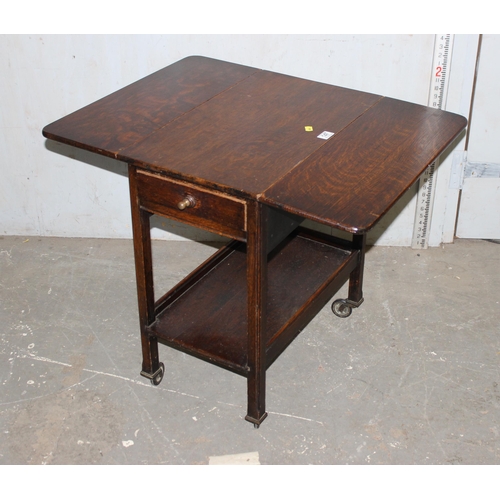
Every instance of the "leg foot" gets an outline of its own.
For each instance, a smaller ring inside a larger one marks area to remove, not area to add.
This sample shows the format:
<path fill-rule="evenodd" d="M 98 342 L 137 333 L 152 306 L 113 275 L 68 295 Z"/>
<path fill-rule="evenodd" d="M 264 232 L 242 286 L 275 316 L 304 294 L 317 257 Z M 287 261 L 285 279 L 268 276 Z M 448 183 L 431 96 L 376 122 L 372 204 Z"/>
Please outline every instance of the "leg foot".
<path fill-rule="evenodd" d="M 266 411 L 259 419 L 256 419 L 247 415 L 245 418 L 247 421 L 254 424 L 254 428 L 259 428 L 261 423 L 262 423 L 268 415 Z"/>
<path fill-rule="evenodd" d="M 156 386 L 160 384 L 163 378 L 165 369 L 164 364 L 160 362 L 159 365 L 159 369 L 155 372 L 152 374 L 142 371 L 141 370 L 141 375 L 149 379 L 150 379 L 151 383 Z"/>

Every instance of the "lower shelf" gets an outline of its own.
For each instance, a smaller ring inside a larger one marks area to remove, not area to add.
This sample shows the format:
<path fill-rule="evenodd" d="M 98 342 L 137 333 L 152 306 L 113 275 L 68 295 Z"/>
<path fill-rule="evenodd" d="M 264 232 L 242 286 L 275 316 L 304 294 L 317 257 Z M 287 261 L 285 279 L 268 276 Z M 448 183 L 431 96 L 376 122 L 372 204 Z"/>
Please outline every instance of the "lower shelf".
<path fill-rule="evenodd" d="M 202 265 L 204 271 L 197 270 L 176 288 L 169 299 L 161 299 L 166 305 L 158 314 L 155 321 L 147 330 L 164 344 L 243 375 L 247 375 L 247 284 L 245 243 L 232 243 Z M 266 368 L 272 363 L 345 282 L 359 261 L 359 252 L 337 244 L 334 239 L 310 231 L 298 230 L 270 254 L 268 262 L 267 317 L 265 333 L 266 347 Z"/>

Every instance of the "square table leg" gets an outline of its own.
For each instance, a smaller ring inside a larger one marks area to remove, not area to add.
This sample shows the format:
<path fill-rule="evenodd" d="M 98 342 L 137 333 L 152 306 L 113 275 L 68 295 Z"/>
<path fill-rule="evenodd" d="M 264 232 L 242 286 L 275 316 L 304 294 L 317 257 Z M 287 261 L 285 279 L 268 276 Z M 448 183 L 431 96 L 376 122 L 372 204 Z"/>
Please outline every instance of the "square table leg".
<path fill-rule="evenodd" d="M 360 250 L 360 258 L 357 266 L 350 275 L 349 282 L 348 300 L 353 307 L 358 307 L 363 301 L 363 278 L 366 243 L 366 233 L 357 235 L 353 235 L 353 249 Z"/>
<path fill-rule="evenodd" d="M 163 377 L 164 367 L 159 361 L 158 342 L 157 338 L 149 335 L 145 328 L 155 320 L 155 305 L 152 260 L 150 220 L 151 214 L 141 208 L 135 178 L 135 168 L 129 166 L 130 192 L 136 273 L 141 340 L 143 358 L 141 375 L 151 380 L 154 385 L 158 385 Z"/>
<path fill-rule="evenodd" d="M 267 416 L 265 409 L 266 372 L 266 342 L 264 336 L 266 322 L 267 288 L 267 229 L 269 213 L 267 207 L 255 201 L 250 201 L 248 205 L 247 228 L 247 287 L 248 293 L 247 297 L 248 325 L 248 371 L 247 379 L 248 397 L 248 410 L 245 419 L 258 427 Z"/>
<path fill-rule="evenodd" d="M 356 267 L 350 274 L 349 278 L 348 299 L 337 299 L 332 304 L 332 310 L 335 315 L 342 318 L 345 318 L 351 315 L 352 309 L 360 306 L 364 302 L 363 293 L 363 279 L 366 244 L 366 233 L 353 235 L 353 239 L 351 247 L 354 250 L 359 250 L 359 259 Z"/>

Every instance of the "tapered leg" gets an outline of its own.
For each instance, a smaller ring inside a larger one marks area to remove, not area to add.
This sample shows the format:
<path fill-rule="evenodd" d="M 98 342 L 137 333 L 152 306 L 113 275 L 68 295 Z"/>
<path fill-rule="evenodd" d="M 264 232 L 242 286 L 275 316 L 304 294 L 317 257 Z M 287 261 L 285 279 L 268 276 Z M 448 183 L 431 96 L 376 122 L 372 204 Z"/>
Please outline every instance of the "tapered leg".
<path fill-rule="evenodd" d="M 129 174 L 134 245 L 139 314 L 143 360 L 141 374 L 152 381 L 155 385 L 160 382 L 163 375 L 163 367 L 159 360 L 157 339 L 148 335 L 144 327 L 154 322 L 154 294 L 152 260 L 150 226 L 150 213 L 141 208 L 136 185 L 135 168 L 129 165 Z"/>
<path fill-rule="evenodd" d="M 267 263 L 266 227 L 268 219 L 266 206 L 256 202 L 248 203 L 247 252 L 248 320 L 248 362 L 249 372 L 247 381 L 248 391 L 248 410 L 245 419 L 258 427 L 266 417 L 265 406 L 266 375 L 265 342 L 264 334 L 266 321 Z"/>

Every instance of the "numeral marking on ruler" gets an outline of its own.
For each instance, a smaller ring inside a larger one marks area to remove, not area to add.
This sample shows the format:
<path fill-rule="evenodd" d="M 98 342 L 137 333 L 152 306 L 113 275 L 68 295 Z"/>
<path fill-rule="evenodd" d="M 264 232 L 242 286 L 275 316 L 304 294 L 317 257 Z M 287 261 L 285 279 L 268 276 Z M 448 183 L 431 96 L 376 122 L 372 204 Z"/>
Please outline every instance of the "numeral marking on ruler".
<path fill-rule="evenodd" d="M 435 186 L 435 171 L 438 164 L 438 159 L 425 170 L 419 181 L 416 209 L 412 241 L 412 248 L 426 249 L 428 247 L 429 233 L 434 198 Z M 447 92 L 448 88 L 448 73 L 453 41 L 453 35 L 447 34 L 440 34 L 435 36 L 435 40 L 433 61 L 433 65 L 428 102 L 428 106 L 438 109 L 443 109 L 446 103 Z"/>

